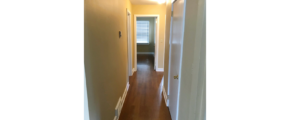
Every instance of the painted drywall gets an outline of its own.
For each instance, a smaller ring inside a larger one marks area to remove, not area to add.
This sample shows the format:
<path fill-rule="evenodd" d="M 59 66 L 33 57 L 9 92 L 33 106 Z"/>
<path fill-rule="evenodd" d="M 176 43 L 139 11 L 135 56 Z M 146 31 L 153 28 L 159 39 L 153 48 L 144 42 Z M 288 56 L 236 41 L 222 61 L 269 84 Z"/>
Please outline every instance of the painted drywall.
<path fill-rule="evenodd" d="M 90 120 L 89 115 L 88 98 L 87 95 L 86 78 L 85 73 L 84 75 L 84 120 Z"/>
<path fill-rule="evenodd" d="M 155 33 L 153 32 L 155 32 L 154 27 L 155 29 L 155 18 L 153 17 L 141 17 L 137 18 L 137 21 L 149 21 L 149 44 L 141 45 L 137 44 L 137 52 L 153 52 L 155 51 L 154 38 Z"/>
<path fill-rule="evenodd" d="M 167 93 L 169 93 L 168 90 L 168 73 L 169 69 L 168 71 L 169 61 L 169 44 L 170 34 L 170 30 L 171 14 L 171 0 L 167 0 L 166 3 L 166 18 L 165 33 L 165 39 L 164 43 L 165 41 L 164 56 L 164 87 Z"/>
<path fill-rule="evenodd" d="M 87 91 L 88 96 L 89 114 L 90 120 L 110 120 L 114 119 L 115 113 L 114 114 L 115 107 L 118 101 L 119 97 L 121 97 L 126 86 L 126 82 L 128 77 L 127 52 L 127 20 L 126 9 L 132 12 L 130 0 L 84 0 L 84 36 L 85 48 L 84 53 Z M 121 31 L 123 36 L 119 38 L 118 32 Z"/>
<path fill-rule="evenodd" d="M 166 4 L 164 3 L 165 4 L 155 5 L 132 5 L 132 11 L 133 15 L 136 14 L 158 14 L 160 18 L 159 29 L 159 41 L 158 58 L 158 68 L 163 68 L 164 60 L 164 48 L 165 30 L 165 22 L 166 8 Z M 136 41 L 134 35 L 133 33 L 133 35 L 133 40 L 132 45 L 133 51 L 135 48 Z M 132 60 L 134 61 L 135 56 L 134 55 Z M 136 67 L 135 65 L 134 63 L 134 67 Z"/>

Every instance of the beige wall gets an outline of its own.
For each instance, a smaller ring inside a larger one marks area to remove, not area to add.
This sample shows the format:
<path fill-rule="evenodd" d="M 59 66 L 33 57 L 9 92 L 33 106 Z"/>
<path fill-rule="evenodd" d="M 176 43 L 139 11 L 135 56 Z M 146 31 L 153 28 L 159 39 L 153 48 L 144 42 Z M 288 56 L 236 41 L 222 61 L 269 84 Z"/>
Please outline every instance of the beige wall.
<path fill-rule="evenodd" d="M 134 15 L 132 7 L 133 7 L 133 4 L 131 4 L 130 0 L 126 0 L 128 4 L 127 6 L 130 6 L 130 9 L 127 9 L 130 11 L 131 15 L 131 42 L 132 46 L 131 49 L 131 53 L 132 61 L 131 59 L 132 64 L 132 68 L 130 69 L 136 68 L 135 65 L 135 60 L 134 62 L 135 58 L 135 54 L 134 56 L 135 52 L 133 51 L 135 51 L 135 47 L 134 46 L 135 42 L 134 41 Z"/>
<path fill-rule="evenodd" d="M 162 4 L 158 5 L 132 5 L 132 11 L 133 15 L 136 14 L 158 14 L 160 18 L 159 31 L 159 41 L 158 58 L 158 68 L 163 68 L 164 60 L 164 48 L 165 30 L 165 22 L 166 6 L 165 4 Z M 136 41 L 133 33 L 133 35 L 132 49 L 134 53 Z M 135 56 L 133 56 L 132 61 L 134 61 Z M 135 63 L 133 63 L 133 64 L 136 69 Z M 133 28 L 132 30 L 134 30 Z"/>
<path fill-rule="evenodd" d="M 141 20 L 142 21 L 149 21 L 149 44 L 143 45 L 137 45 L 137 52 L 154 52 L 155 50 L 154 41 L 155 29 L 154 31 L 155 27 L 155 18 L 153 17 L 139 17 L 141 18 L 137 18 L 137 21 Z"/>
<path fill-rule="evenodd" d="M 123 93 L 126 85 L 128 72 L 127 57 L 127 21 L 126 8 L 131 12 L 131 21 L 132 55 L 132 67 L 136 68 L 134 61 L 135 56 L 134 49 L 136 41 L 134 37 L 134 14 L 159 14 L 160 18 L 159 33 L 159 55 L 158 68 L 163 68 L 164 52 L 165 24 L 166 4 L 158 5 L 132 5 L 129 0 L 85 0 L 84 4 L 85 9 L 84 14 L 84 29 L 85 55 L 84 57 L 85 61 L 86 81 L 88 97 L 89 110 L 90 120 L 108 120 L 114 118 L 114 110 L 119 98 Z M 120 39 L 117 32 L 122 31 L 122 36 Z"/>
<path fill-rule="evenodd" d="M 166 3 L 166 19 L 165 34 L 165 47 L 164 51 L 165 49 L 164 54 L 164 87 L 168 94 L 168 73 L 169 57 L 169 44 L 170 34 L 170 30 L 171 14 L 171 0 L 167 0 Z"/>
<path fill-rule="evenodd" d="M 121 97 L 125 89 L 127 78 L 128 73 L 127 72 L 127 41 L 126 8 L 128 8 L 131 12 L 131 3 L 127 0 L 84 0 L 84 36 L 85 48 L 84 53 L 86 77 L 87 83 L 87 87 L 89 110 L 90 120 L 111 120 L 115 117 L 114 110 L 120 96 Z M 122 36 L 120 39 L 117 32 L 122 31 Z"/>

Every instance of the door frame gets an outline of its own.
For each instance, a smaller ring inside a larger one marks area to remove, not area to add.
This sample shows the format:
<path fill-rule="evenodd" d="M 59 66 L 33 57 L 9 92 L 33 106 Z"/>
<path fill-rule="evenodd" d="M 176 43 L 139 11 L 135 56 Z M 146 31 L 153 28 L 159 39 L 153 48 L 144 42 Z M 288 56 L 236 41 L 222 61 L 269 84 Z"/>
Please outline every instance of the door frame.
<path fill-rule="evenodd" d="M 159 46 L 159 28 L 160 18 L 158 14 L 134 14 L 134 37 L 135 45 L 134 43 L 135 50 L 135 54 L 134 52 L 135 58 L 134 63 L 135 61 L 135 66 L 134 70 L 138 71 L 137 70 L 137 24 L 136 20 L 137 22 L 137 17 L 156 17 L 155 22 L 157 22 L 157 25 L 155 25 L 155 30 L 156 28 L 155 35 L 155 45 L 154 62 L 154 69 L 157 71 L 163 71 L 163 68 L 158 68 L 158 56 L 159 52 L 158 54 Z"/>
<path fill-rule="evenodd" d="M 128 9 L 125 11 L 127 11 L 126 15 L 127 19 L 127 39 L 128 55 L 128 76 L 133 76 L 131 75 L 133 75 L 132 68 L 132 45 L 131 40 L 132 42 L 131 35 L 131 15 L 132 15 L 130 11 Z M 129 77 L 128 78 L 127 82 L 129 82 Z"/>
<path fill-rule="evenodd" d="M 173 23 L 173 18 L 172 13 L 171 15 L 170 24 L 169 40 L 169 55 L 168 70 L 168 85 L 167 89 L 168 87 L 167 92 L 167 96 L 171 95 L 170 94 L 170 85 L 171 71 L 170 73 L 171 67 L 171 51 L 172 39 L 171 41 L 172 37 L 172 31 L 173 27 L 172 29 Z M 171 8 L 171 13 L 173 12 L 173 2 Z M 167 99 L 168 107 L 169 105 L 169 99 Z"/>

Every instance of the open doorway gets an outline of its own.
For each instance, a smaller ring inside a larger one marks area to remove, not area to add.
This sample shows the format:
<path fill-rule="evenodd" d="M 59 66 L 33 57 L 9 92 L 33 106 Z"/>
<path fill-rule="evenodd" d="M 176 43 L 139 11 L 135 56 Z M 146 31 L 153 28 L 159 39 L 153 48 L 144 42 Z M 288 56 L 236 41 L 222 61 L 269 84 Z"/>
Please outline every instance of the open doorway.
<path fill-rule="evenodd" d="M 138 69 L 137 63 L 139 66 L 139 64 L 144 67 L 145 63 L 150 69 L 151 67 L 155 70 L 156 70 L 156 66 L 158 66 L 158 34 L 159 26 L 158 22 L 159 18 L 159 15 L 135 15 L 134 22 L 135 25 L 134 34 L 136 42 L 135 47 L 135 66 L 137 66 L 137 71 Z"/>

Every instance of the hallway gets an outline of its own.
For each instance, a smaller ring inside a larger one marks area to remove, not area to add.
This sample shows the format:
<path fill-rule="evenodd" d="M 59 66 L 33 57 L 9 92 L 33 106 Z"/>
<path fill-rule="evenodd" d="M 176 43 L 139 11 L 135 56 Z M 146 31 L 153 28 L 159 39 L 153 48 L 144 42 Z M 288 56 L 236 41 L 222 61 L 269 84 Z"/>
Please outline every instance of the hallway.
<path fill-rule="evenodd" d="M 162 93 L 162 88 L 161 81 L 163 76 L 163 72 L 156 72 L 154 69 L 154 56 L 152 55 L 137 55 L 137 71 L 131 76 L 129 80 L 130 86 L 119 120 L 171 120 L 171 118 L 168 107 L 165 104 L 165 102 Z"/>

